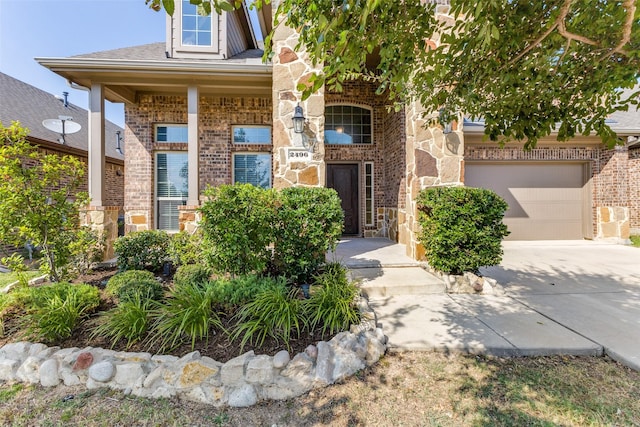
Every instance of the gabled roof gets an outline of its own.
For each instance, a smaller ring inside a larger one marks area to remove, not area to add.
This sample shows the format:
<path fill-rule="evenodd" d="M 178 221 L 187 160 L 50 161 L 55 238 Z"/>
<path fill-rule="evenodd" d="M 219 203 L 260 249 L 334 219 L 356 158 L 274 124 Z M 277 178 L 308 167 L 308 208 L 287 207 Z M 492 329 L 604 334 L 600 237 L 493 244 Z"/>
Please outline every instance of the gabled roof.
<path fill-rule="evenodd" d="M 71 103 L 66 108 L 62 101 L 49 93 L 19 80 L 4 73 L 0 73 L 0 120 L 5 126 L 9 126 L 13 121 L 19 121 L 23 127 L 27 127 L 30 132 L 29 137 L 37 142 L 42 142 L 64 151 L 64 147 L 69 147 L 71 152 L 80 150 L 86 153 L 88 149 L 88 111 Z M 73 121 L 81 125 L 81 130 L 76 133 L 65 136 L 65 142 L 64 146 L 57 141 L 60 135 L 45 128 L 42 123 L 44 119 L 57 119 L 60 115 L 73 117 Z M 107 157 L 122 161 L 125 157 L 116 151 L 116 131 L 123 131 L 123 129 L 110 121 L 105 120 L 105 152 Z"/>

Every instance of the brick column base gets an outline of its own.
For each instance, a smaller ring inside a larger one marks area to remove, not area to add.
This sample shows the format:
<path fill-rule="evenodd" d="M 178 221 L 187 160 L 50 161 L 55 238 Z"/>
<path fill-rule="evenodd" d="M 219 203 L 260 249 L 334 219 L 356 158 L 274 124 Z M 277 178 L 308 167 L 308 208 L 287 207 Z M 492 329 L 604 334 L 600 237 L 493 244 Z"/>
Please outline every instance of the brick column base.
<path fill-rule="evenodd" d="M 118 236 L 118 216 L 122 207 L 116 206 L 90 206 L 81 211 L 81 225 L 88 226 L 102 235 L 105 240 L 105 250 L 103 256 L 103 261 L 114 258 L 114 249 L 113 245 Z"/>
<path fill-rule="evenodd" d="M 628 244 L 630 235 L 629 208 L 625 207 L 597 207 L 597 239 L 601 239 L 616 240 L 623 244 Z"/>
<path fill-rule="evenodd" d="M 202 216 L 201 212 L 197 210 L 201 207 L 199 206 L 178 206 L 179 214 L 179 230 L 189 232 L 187 233 L 192 234 L 198 229 Z"/>

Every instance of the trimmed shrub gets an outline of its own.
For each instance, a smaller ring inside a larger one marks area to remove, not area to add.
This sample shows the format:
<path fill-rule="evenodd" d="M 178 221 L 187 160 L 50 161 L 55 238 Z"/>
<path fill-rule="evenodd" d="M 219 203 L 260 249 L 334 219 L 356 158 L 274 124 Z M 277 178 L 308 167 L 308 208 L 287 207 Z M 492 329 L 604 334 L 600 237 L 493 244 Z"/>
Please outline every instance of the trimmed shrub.
<path fill-rule="evenodd" d="M 232 279 L 221 279 L 211 282 L 213 289 L 215 303 L 221 307 L 225 311 L 230 312 L 250 302 L 263 290 L 285 285 L 286 281 L 284 277 L 277 278 L 267 277 L 263 277 L 255 275 L 238 276 Z"/>
<path fill-rule="evenodd" d="M 203 213 L 201 226 L 203 231 L 207 260 L 215 272 L 236 274 L 244 274 L 263 271 L 271 258 L 271 252 L 269 246 L 272 242 L 272 227 L 274 215 L 272 191 L 256 187 L 250 184 L 238 184 L 215 187 L 210 187 L 203 193 L 207 199 L 199 210 Z"/>
<path fill-rule="evenodd" d="M 159 301 L 164 296 L 164 287 L 155 279 L 153 280 L 134 280 L 124 283 L 119 289 L 116 296 L 120 302 L 128 301 L 137 298 L 144 300 L 150 300 Z"/>
<path fill-rule="evenodd" d="M 30 296 L 26 307 L 27 313 L 23 320 L 30 338 L 52 341 L 69 337 L 82 318 L 91 313 L 100 303 L 99 291 L 96 287 L 86 284 L 57 283 L 52 285 L 30 288 Z"/>
<path fill-rule="evenodd" d="M 419 239 L 425 248 L 427 261 L 433 268 L 448 274 L 461 274 L 466 271 L 477 272 L 480 267 L 500 264 L 503 252 L 500 241 L 509 234 L 502 220 L 508 205 L 503 199 L 491 190 L 466 187 L 435 187 L 422 190 L 417 199 L 419 214 L 419 220 L 422 230 Z"/>
<path fill-rule="evenodd" d="M 282 189 L 278 196 L 274 236 L 274 264 L 278 271 L 294 282 L 299 283 L 307 283 L 321 264 L 325 262 L 325 255 L 328 250 L 334 249 L 341 235 L 343 227 L 343 213 L 339 196 L 335 190 L 327 188 L 312 188 L 295 187 Z"/>
<path fill-rule="evenodd" d="M 134 294 L 131 298 L 121 301 L 117 307 L 101 314 L 99 320 L 100 323 L 92 331 L 92 338 L 99 337 L 103 337 L 111 341 L 112 348 L 121 340 L 127 340 L 126 348 L 139 341 L 146 335 L 150 322 L 150 315 L 151 311 L 155 306 L 155 302 L 150 299 L 141 298 L 139 294 Z"/>
<path fill-rule="evenodd" d="M 117 274 L 110 278 L 105 288 L 106 293 L 111 296 L 118 296 L 121 288 L 126 284 L 130 282 L 136 282 L 147 283 L 152 287 L 151 283 L 157 284 L 154 274 L 149 271 L 143 270 L 129 270 Z"/>
<path fill-rule="evenodd" d="M 114 249 L 118 259 L 118 267 L 120 271 L 133 270 L 148 270 L 154 272 L 161 271 L 165 262 L 169 260 L 168 253 L 170 238 L 166 232 L 159 230 L 148 230 L 146 231 L 134 232 L 118 238 L 114 243 Z"/>
<path fill-rule="evenodd" d="M 212 272 L 211 268 L 203 265 L 195 264 L 185 265 L 178 268 L 173 277 L 174 285 L 177 287 L 187 284 L 196 284 L 204 287 L 205 284 L 209 282 Z"/>
<path fill-rule="evenodd" d="M 350 325 L 360 323 L 360 312 L 356 304 L 356 298 L 359 294 L 359 290 L 355 283 L 348 280 L 346 268 L 338 263 L 329 263 L 323 273 L 316 276 L 310 299 L 305 301 L 305 307 L 309 320 L 309 325 L 312 330 L 321 326 L 323 335 L 327 332 L 332 334 L 349 329 Z"/>
<path fill-rule="evenodd" d="M 192 234 L 182 231 L 171 236 L 168 251 L 169 257 L 173 264 L 177 267 L 190 264 L 199 264 L 205 262 L 205 257 L 203 253 L 203 239 L 202 232 L 198 231 Z"/>

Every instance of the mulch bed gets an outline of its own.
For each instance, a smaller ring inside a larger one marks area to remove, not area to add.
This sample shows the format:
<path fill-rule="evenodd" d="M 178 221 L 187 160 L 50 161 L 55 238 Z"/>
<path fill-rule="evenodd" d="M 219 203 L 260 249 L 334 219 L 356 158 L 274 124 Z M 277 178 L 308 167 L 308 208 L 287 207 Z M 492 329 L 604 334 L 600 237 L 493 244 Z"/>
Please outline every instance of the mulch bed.
<path fill-rule="evenodd" d="M 170 354 L 180 357 L 195 350 L 199 351 L 202 356 L 208 356 L 219 362 L 226 362 L 252 349 L 257 354 L 264 354 L 272 356 L 283 349 L 288 350 L 291 356 L 304 351 L 311 344 L 315 344 L 319 341 L 330 339 L 327 336 L 323 337 L 319 331 L 298 338 L 294 337 L 290 340 L 290 348 L 286 347 L 283 343 L 267 337 L 263 345 L 258 347 L 248 343 L 241 349 L 240 340 L 231 341 L 225 333 L 210 331 L 208 340 L 196 340 L 193 349 L 190 340 L 170 351 L 162 354 Z M 159 353 L 157 344 L 155 347 L 137 343 L 127 348 L 124 340 L 112 347 L 111 342 L 99 337 L 93 339 L 90 337 L 92 328 L 96 323 L 99 312 L 108 310 L 116 306 L 115 301 L 103 295 L 101 305 L 94 314 L 80 325 L 69 338 L 53 342 L 45 342 L 50 346 L 58 346 L 62 348 L 78 347 L 79 348 L 92 347 L 111 348 L 118 351 Z M 95 270 L 74 280 L 73 283 L 86 283 L 104 289 L 109 278 L 117 273 L 117 268 L 104 268 Z M 18 330 L 18 319 L 10 318 L 4 321 L 5 336 L 0 337 L 0 347 L 9 342 L 26 340 L 14 332 Z M 222 314 L 221 319 L 226 329 L 230 329 L 232 325 L 231 315 Z M 166 286 L 171 283 L 170 278 L 162 277 Z"/>

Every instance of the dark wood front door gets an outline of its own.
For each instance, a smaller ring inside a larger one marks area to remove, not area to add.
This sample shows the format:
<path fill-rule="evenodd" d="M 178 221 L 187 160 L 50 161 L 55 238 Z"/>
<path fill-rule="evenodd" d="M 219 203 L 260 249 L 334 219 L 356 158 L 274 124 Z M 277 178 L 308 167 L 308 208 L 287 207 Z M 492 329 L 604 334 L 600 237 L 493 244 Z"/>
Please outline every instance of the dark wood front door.
<path fill-rule="evenodd" d="M 356 235 L 360 234 L 359 223 L 359 190 L 358 179 L 359 171 L 358 164 L 327 164 L 327 187 L 332 188 L 336 190 L 341 200 L 344 213 L 344 234 L 349 235 Z"/>

